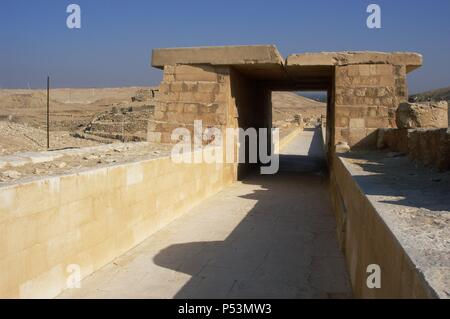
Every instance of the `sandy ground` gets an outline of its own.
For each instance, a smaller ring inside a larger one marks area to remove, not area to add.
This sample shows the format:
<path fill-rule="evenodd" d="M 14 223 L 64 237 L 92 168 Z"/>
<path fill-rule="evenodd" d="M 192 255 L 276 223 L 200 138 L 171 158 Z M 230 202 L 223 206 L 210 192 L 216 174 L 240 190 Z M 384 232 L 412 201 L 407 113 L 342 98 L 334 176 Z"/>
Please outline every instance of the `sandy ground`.
<path fill-rule="evenodd" d="M 39 156 L 40 153 L 19 153 L 21 155 L 0 157 L 0 187 L 8 184 L 27 181 L 44 176 L 50 176 L 78 172 L 81 170 L 94 167 L 98 168 L 113 165 L 119 163 L 124 163 L 160 157 L 170 155 L 171 146 L 144 142 L 138 142 L 136 143 L 119 143 L 80 148 L 74 148 L 45 152 L 46 159 Z M 4 165 L 6 160 L 10 160 L 15 165 L 8 164 Z M 38 159 L 41 163 L 33 163 L 33 159 Z"/>
<path fill-rule="evenodd" d="M 34 151 L 43 151 L 47 150 L 47 135 L 46 131 L 23 124 L 0 121 L 0 156 L 19 152 Z M 69 131 L 52 131 L 50 134 L 50 141 L 51 149 L 58 149 L 72 147 L 85 147 L 97 145 L 98 143 L 93 141 L 72 137 Z"/>
<path fill-rule="evenodd" d="M 50 119 L 52 131 L 66 131 L 71 130 L 89 122 L 94 115 L 104 111 L 109 110 L 113 107 L 126 107 L 132 105 L 131 98 L 140 88 L 136 87 L 130 87 L 126 88 L 70 89 L 52 89 L 50 92 Z M 41 129 L 46 129 L 46 90 L 0 90 L 0 119 L 6 120 L 9 118 L 14 122 L 21 123 L 25 123 L 33 127 Z"/>

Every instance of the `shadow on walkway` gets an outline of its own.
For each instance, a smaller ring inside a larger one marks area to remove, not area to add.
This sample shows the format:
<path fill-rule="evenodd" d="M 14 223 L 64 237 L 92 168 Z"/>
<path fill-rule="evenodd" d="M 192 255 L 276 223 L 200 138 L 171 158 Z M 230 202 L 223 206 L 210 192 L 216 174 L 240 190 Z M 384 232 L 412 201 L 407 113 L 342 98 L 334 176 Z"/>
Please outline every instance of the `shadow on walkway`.
<path fill-rule="evenodd" d="M 155 256 L 154 261 L 157 265 L 188 274 L 193 277 L 176 293 L 175 298 L 328 298 L 351 297 L 351 291 L 343 257 L 338 247 L 335 231 L 335 223 L 328 197 L 327 183 L 322 173 L 324 166 L 323 158 L 312 158 L 304 155 L 282 154 L 280 161 L 280 172 L 275 175 L 252 175 L 242 182 L 247 188 L 239 194 L 239 198 L 249 199 L 257 203 L 252 208 L 245 212 L 245 216 L 224 241 L 195 242 L 172 245 L 162 250 Z M 226 222 L 228 214 L 243 214 L 239 209 L 224 209 L 217 207 L 223 215 L 216 218 L 216 223 Z"/>

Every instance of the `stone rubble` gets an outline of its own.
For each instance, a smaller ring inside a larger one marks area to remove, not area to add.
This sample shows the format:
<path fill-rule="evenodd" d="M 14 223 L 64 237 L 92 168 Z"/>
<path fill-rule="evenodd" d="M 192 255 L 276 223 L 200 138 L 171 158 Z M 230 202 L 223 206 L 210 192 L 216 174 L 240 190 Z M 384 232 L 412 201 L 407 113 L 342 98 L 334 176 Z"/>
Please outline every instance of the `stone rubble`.
<path fill-rule="evenodd" d="M 448 128 L 448 103 L 444 100 L 439 102 L 421 103 L 410 103 L 406 102 L 399 105 L 396 114 L 396 123 L 398 128 L 408 129 L 421 128 Z"/>

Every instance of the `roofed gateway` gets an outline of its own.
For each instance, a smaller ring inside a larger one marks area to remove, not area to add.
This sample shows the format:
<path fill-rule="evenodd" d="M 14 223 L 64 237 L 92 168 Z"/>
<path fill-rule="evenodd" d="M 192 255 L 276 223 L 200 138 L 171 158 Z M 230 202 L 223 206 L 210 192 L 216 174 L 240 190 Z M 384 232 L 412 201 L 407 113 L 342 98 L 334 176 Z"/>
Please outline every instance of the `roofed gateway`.
<path fill-rule="evenodd" d="M 255 46 L 232 46 L 154 49 L 152 56 L 152 66 L 163 69 L 164 76 L 160 86 L 160 99 L 155 109 L 155 117 L 149 124 L 149 140 L 161 142 L 172 143 L 170 136 L 173 128 L 182 126 L 192 128 L 194 119 L 201 119 L 205 125 L 224 128 L 229 127 L 271 127 L 271 91 L 319 90 L 328 92 L 327 121 L 327 142 L 329 150 L 333 150 L 338 143 L 346 143 L 353 148 L 375 148 L 376 140 L 374 132 L 379 128 L 396 127 L 395 112 L 399 103 L 407 101 L 408 95 L 406 75 L 422 65 L 422 56 L 416 53 L 394 52 L 326 52 L 293 54 L 284 59 L 274 45 L 257 45 Z"/>

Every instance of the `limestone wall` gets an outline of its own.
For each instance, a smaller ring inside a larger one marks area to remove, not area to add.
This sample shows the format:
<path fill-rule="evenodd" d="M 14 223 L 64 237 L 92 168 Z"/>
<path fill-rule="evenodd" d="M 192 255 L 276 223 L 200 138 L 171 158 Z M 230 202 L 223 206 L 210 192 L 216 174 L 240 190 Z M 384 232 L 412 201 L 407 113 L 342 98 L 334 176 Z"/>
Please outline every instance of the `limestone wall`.
<path fill-rule="evenodd" d="M 380 129 L 378 133 L 378 148 L 388 148 L 393 151 L 400 152 L 407 154 L 411 160 L 416 161 L 426 166 L 438 168 L 441 171 L 450 170 L 450 132 L 445 129 Z"/>
<path fill-rule="evenodd" d="M 80 265 L 82 278 L 90 274 L 141 242 L 151 234 L 166 225 L 195 204 L 218 191 L 234 180 L 234 175 L 220 164 L 175 164 L 169 157 L 89 170 L 75 174 L 47 178 L 0 188 L 0 284 L 0 298 L 47 298 L 55 296 L 67 287 L 66 282 L 70 274 L 67 267 L 73 264 Z"/>
<path fill-rule="evenodd" d="M 376 148 L 376 129 L 381 128 L 396 128 L 395 111 L 399 103 L 407 101 L 408 94 L 405 75 L 422 65 L 422 56 L 416 53 L 404 52 L 376 52 L 370 51 L 358 52 L 348 51 L 292 54 L 285 61 L 275 47 L 270 46 L 229 46 L 155 49 L 152 54 L 152 66 L 164 69 L 164 79 L 161 85 L 161 102 L 156 111 L 155 120 L 149 126 L 149 141 L 171 142 L 168 134 L 172 125 L 192 122 L 194 116 L 198 119 L 206 118 L 216 125 L 235 127 L 237 120 L 232 116 L 238 116 L 240 122 L 246 123 L 246 118 L 253 118 L 255 122 L 264 122 L 268 128 L 270 113 L 266 110 L 268 90 L 328 90 L 328 135 L 330 152 L 335 145 L 347 143 L 352 148 Z M 197 111 L 205 105 L 217 105 L 212 114 L 205 115 L 203 111 Z M 200 82 L 206 82 L 207 85 L 200 90 Z"/>
<path fill-rule="evenodd" d="M 229 79 L 229 68 L 225 67 L 214 67 L 206 65 L 165 65 L 163 80 L 160 85 L 160 92 L 158 100 L 155 107 L 154 120 L 149 122 L 148 136 L 148 140 L 154 142 L 173 143 L 177 142 L 171 140 L 171 132 L 176 128 L 181 127 L 185 127 L 193 131 L 194 120 L 202 120 L 204 127 L 210 126 L 221 127 L 225 127 L 227 122 L 230 86 Z"/>
<path fill-rule="evenodd" d="M 377 64 L 359 64 L 357 65 L 336 66 L 335 79 L 335 144 L 346 141 L 352 148 L 374 148 L 376 144 L 376 134 L 377 128 L 383 128 L 396 127 L 395 118 L 395 111 L 399 103 L 407 100 L 406 69 L 405 65 Z"/>
<path fill-rule="evenodd" d="M 351 281 L 353 293 L 356 298 L 436 298 L 435 294 L 409 257 L 399 240 L 393 233 L 374 205 L 368 198 L 343 159 L 335 155 L 330 170 L 330 193 L 332 205 L 336 216 L 338 240 L 345 257 Z M 376 264 L 381 267 L 381 287 L 377 289 L 368 289 L 366 282 L 368 276 L 367 265 Z"/>

